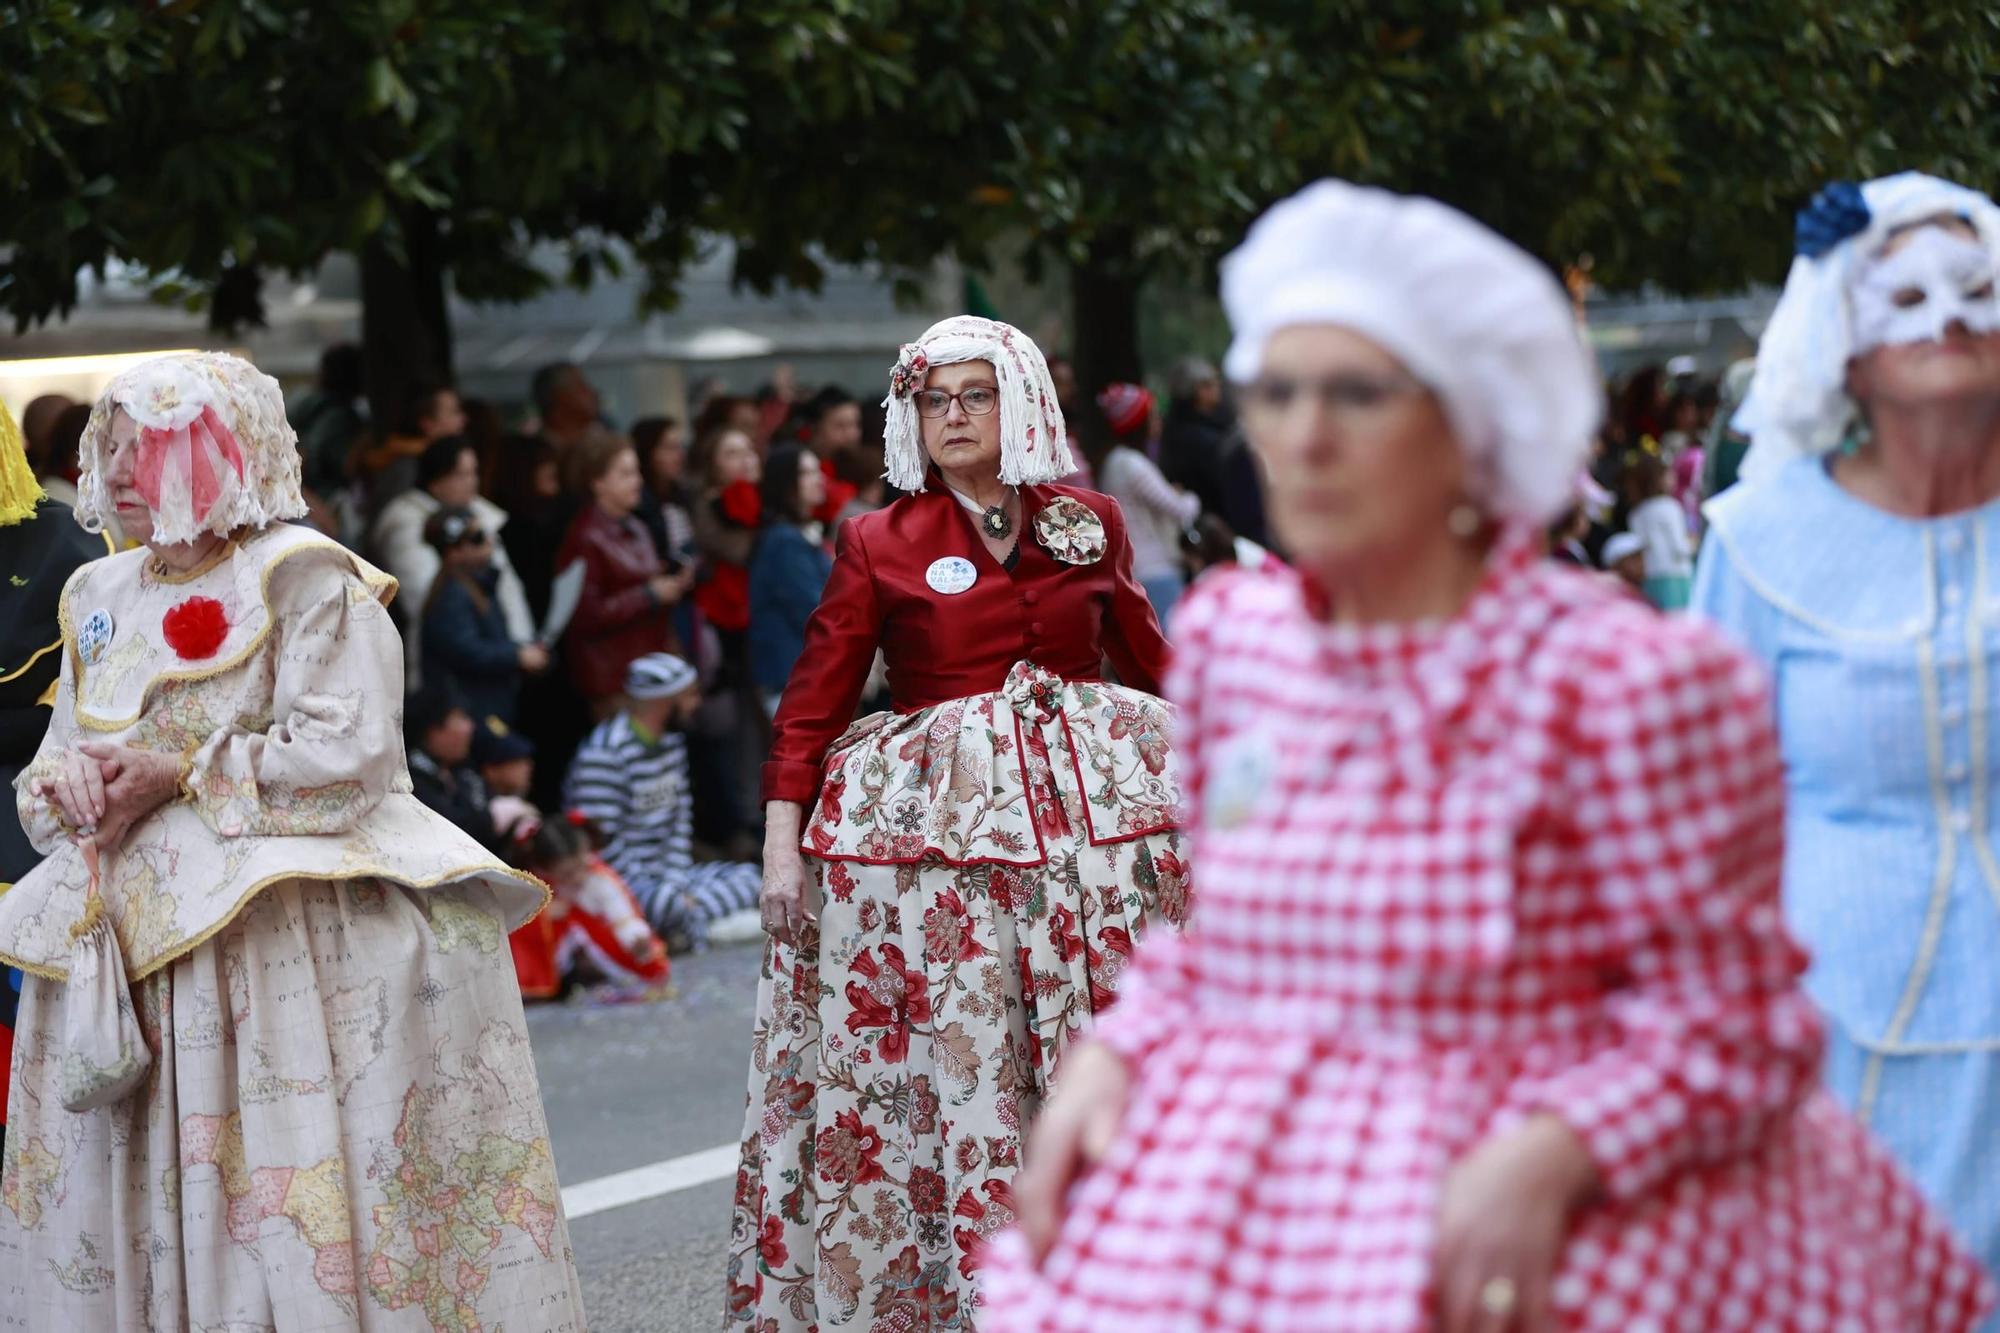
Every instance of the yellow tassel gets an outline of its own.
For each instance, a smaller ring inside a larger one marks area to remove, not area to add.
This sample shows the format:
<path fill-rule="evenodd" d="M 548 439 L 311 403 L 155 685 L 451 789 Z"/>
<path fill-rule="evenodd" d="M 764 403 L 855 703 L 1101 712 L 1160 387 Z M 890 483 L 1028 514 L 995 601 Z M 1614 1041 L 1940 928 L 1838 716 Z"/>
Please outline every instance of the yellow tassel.
<path fill-rule="evenodd" d="M 0 403 L 0 526 L 11 526 L 31 518 L 44 494 L 28 464 L 24 438 L 18 425 L 4 403 Z"/>
<path fill-rule="evenodd" d="M 80 940 L 102 921 L 104 914 L 103 899 L 94 891 L 88 898 L 85 909 L 78 921 L 70 929 L 70 939 L 73 943 Z"/>

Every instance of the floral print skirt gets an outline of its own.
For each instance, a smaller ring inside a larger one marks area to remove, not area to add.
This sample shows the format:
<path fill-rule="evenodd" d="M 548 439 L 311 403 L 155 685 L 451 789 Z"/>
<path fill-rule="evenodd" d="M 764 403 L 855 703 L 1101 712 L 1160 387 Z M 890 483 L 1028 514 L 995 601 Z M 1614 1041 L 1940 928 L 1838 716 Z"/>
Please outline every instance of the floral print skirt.
<path fill-rule="evenodd" d="M 1165 705 L 1150 696 L 1099 683 L 1065 683 L 1022 664 L 1000 692 L 863 722 L 833 749 L 821 803 L 806 828 L 807 866 L 819 889 L 818 925 L 796 949 L 766 945 L 734 1210 L 726 1322 L 769 1333 L 840 1329 L 973 1329 L 978 1247 L 1012 1217 L 1010 1192 L 1027 1126 L 1045 1097 L 1066 1046 L 1113 997 L 1122 965 L 1150 922 L 1183 920 L 1188 881 L 1175 830 Z"/>

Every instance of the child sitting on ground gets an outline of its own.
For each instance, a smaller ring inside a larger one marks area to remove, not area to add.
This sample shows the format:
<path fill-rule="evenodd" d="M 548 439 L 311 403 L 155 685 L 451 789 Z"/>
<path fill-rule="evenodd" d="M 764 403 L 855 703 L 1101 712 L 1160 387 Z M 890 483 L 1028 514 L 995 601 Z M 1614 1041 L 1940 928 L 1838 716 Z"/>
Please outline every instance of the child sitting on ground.
<path fill-rule="evenodd" d="M 670 967 L 665 946 L 648 925 L 630 888 L 596 853 L 586 819 L 573 814 L 568 817 L 516 826 L 510 861 L 548 884 L 554 896 L 543 914 L 511 934 L 510 944 L 524 999 L 558 998 L 573 985 L 601 980 L 623 990 L 652 992 L 667 985 Z"/>
<path fill-rule="evenodd" d="M 761 867 L 749 862 L 696 862 L 692 855 L 693 795 L 684 729 L 701 703 L 695 668 L 676 656 L 660 653 L 638 658 L 629 668 L 625 684 L 626 707 L 594 728 L 571 762 L 565 789 L 565 806 L 586 815 L 605 837 L 603 859 L 631 885 L 652 928 L 677 951 L 704 948 L 709 942 L 759 938 L 756 906 L 762 883 Z"/>

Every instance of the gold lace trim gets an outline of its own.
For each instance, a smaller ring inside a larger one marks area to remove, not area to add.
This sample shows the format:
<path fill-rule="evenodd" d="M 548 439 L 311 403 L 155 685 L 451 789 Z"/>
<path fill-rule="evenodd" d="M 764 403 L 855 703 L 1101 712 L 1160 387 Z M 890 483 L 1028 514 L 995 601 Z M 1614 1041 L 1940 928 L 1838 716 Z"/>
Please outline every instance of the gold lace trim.
<path fill-rule="evenodd" d="M 63 645 L 63 639 L 60 637 L 35 652 L 23 662 L 21 666 L 12 671 L 0 676 L 0 683 L 6 683 L 19 677 L 29 670 L 40 659 Z"/>
<path fill-rule="evenodd" d="M 147 963 L 144 967 L 128 972 L 128 982 L 136 983 L 201 947 L 234 922 L 255 895 L 273 885 L 294 879 L 322 883 L 342 883 L 376 878 L 397 886 L 421 891 L 476 878 L 513 880 L 533 887 L 539 894 L 540 904 L 510 931 L 535 919 L 553 897 L 547 885 L 533 875 L 493 863 L 462 866 L 416 882 L 383 867 L 368 866 L 335 873 L 311 874 L 288 872 L 271 875 L 252 883 L 217 922 Z M 67 971 L 29 963 L 0 949 L 0 962 L 46 980 L 67 982 Z M 95 897 L 92 906 L 102 912 L 102 897 Z"/>
<path fill-rule="evenodd" d="M 194 670 L 159 673 L 149 681 L 142 692 L 139 710 L 125 719 L 101 719 L 86 713 L 82 705 L 84 670 L 75 642 L 75 627 L 70 605 L 70 591 L 67 587 L 59 604 L 59 623 L 76 687 L 75 721 L 82 729 L 98 732 L 119 732 L 140 722 L 155 693 L 166 685 L 208 680 L 234 670 L 254 654 L 267 639 L 277 618 L 269 605 L 269 585 L 276 568 L 297 556 L 322 549 L 345 557 L 351 569 L 387 607 L 392 603 L 398 584 L 393 577 L 373 569 L 336 542 L 319 538 L 297 543 L 274 555 L 261 570 L 259 595 L 264 607 L 266 621 L 243 647 L 229 658 Z"/>

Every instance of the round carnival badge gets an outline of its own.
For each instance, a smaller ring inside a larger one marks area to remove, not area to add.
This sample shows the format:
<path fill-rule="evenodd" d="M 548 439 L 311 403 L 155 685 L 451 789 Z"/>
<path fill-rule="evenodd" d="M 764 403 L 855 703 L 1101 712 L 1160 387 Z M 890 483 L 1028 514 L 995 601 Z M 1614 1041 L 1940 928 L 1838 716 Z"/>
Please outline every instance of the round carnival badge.
<path fill-rule="evenodd" d="M 971 561 L 962 557 L 944 557 L 932 563 L 927 570 L 926 581 L 933 590 L 946 595 L 955 595 L 963 592 L 973 586 L 977 578 L 976 568 Z"/>
<path fill-rule="evenodd" d="M 94 664 L 99 660 L 110 645 L 114 632 L 114 623 L 111 615 L 107 609 L 100 608 L 92 612 L 77 629 L 77 650 L 84 664 Z"/>

